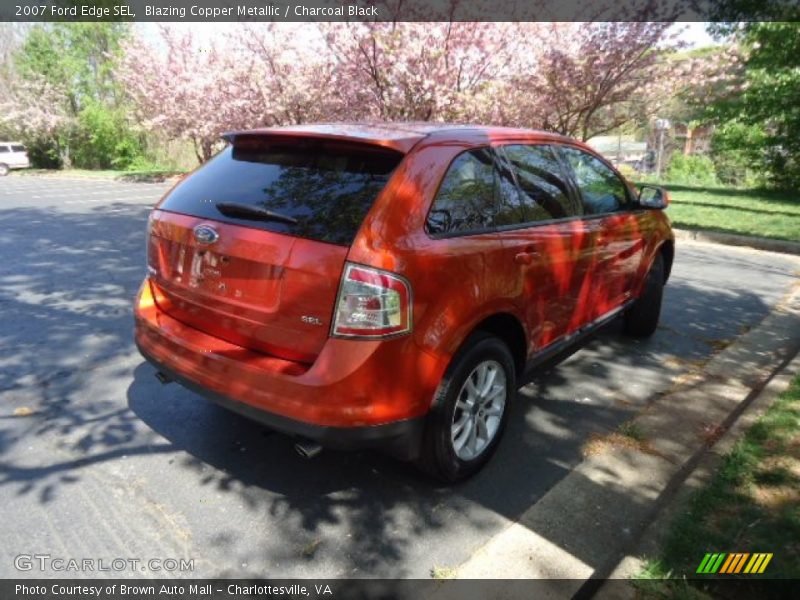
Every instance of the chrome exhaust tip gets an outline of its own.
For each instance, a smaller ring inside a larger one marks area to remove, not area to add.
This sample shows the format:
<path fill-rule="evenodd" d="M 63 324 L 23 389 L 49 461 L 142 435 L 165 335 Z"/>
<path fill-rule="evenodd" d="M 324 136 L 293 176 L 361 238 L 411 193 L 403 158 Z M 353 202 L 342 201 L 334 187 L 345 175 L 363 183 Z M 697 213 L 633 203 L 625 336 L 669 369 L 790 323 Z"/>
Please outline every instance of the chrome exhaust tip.
<path fill-rule="evenodd" d="M 173 380 L 170 376 L 166 374 L 161 371 L 156 371 L 155 376 L 162 385 L 170 384 Z"/>
<path fill-rule="evenodd" d="M 320 454 L 323 448 L 318 444 L 314 442 L 306 440 L 303 440 L 296 443 L 294 447 L 295 451 L 302 457 L 305 459 L 310 459 L 314 458 Z"/>

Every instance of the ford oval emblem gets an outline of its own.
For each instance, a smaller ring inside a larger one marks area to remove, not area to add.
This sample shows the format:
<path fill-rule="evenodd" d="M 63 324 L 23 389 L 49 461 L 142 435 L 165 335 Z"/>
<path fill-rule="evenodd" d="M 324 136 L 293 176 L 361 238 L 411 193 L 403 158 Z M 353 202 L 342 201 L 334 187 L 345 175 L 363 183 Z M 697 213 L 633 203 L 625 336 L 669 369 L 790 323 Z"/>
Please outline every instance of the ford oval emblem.
<path fill-rule="evenodd" d="M 208 225 L 202 224 L 194 227 L 193 233 L 196 241 L 200 244 L 206 245 L 214 243 L 219 239 L 219 234 L 214 228 Z"/>

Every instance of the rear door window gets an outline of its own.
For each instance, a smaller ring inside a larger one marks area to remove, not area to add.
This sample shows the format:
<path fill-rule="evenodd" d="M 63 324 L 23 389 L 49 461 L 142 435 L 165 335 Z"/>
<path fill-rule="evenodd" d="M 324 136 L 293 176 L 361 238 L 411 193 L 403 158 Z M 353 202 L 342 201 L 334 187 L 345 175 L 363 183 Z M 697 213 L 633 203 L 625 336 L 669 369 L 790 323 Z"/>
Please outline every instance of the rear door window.
<path fill-rule="evenodd" d="M 608 166 L 598 158 L 586 152 L 576 148 L 565 146 L 559 146 L 559 150 L 572 171 L 581 195 L 585 213 L 590 215 L 610 213 L 630 208 L 631 202 L 627 187 L 621 178 Z"/>
<path fill-rule="evenodd" d="M 568 218 L 581 214 L 581 209 L 571 197 L 568 181 L 551 147 L 547 145 L 508 145 L 501 149 L 514 169 L 522 201 L 527 209 L 527 222 L 536 222 Z"/>
<path fill-rule="evenodd" d="M 524 225 L 532 220 L 532 215 L 530 207 L 519 190 L 513 168 L 511 164 L 501 148 L 495 148 L 496 170 L 496 188 L 498 207 L 495 217 L 495 224 L 499 227 L 510 227 Z"/>
<path fill-rule="evenodd" d="M 241 136 L 230 145 L 176 187 L 159 207 L 164 210 L 342 245 L 351 244 L 368 211 L 403 157 L 401 153 L 375 146 L 314 139 L 279 140 L 262 136 Z M 260 220 L 222 214 L 217 203 L 235 203 L 269 211 L 297 221 L 293 223 L 283 220 Z"/>
<path fill-rule="evenodd" d="M 25 147 L 21 145 L 12 145 L 11 148 L 12 152 L 25 152 Z"/>

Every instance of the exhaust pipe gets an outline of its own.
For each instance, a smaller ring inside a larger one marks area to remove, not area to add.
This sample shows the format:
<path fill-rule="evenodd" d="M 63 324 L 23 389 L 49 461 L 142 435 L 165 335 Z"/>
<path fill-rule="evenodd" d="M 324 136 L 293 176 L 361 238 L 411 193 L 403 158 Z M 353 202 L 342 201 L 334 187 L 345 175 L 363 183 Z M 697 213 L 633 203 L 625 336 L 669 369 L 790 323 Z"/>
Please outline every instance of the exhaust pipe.
<path fill-rule="evenodd" d="M 312 459 L 321 453 L 322 447 L 318 444 L 309 440 L 301 440 L 296 443 L 294 447 L 295 451 L 302 457 L 306 459 Z"/>
<path fill-rule="evenodd" d="M 162 385 L 170 384 L 173 380 L 170 376 L 161 371 L 156 371 L 155 376 Z"/>

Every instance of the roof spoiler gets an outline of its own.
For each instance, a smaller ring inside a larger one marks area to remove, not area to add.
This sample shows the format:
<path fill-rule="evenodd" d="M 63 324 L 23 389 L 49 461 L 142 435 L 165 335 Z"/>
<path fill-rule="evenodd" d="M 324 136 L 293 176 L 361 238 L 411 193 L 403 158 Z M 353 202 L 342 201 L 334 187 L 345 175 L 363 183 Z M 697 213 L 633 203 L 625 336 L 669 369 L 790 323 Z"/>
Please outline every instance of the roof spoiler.
<path fill-rule="evenodd" d="M 220 138 L 234 146 L 239 138 L 266 137 L 289 139 L 294 138 L 325 141 L 371 147 L 375 147 L 387 149 L 404 154 L 408 152 L 417 142 L 419 138 L 399 139 L 383 139 L 367 138 L 356 135 L 350 135 L 346 133 L 294 130 L 288 129 L 272 129 L 233 131 L 223 133 Z"/>

